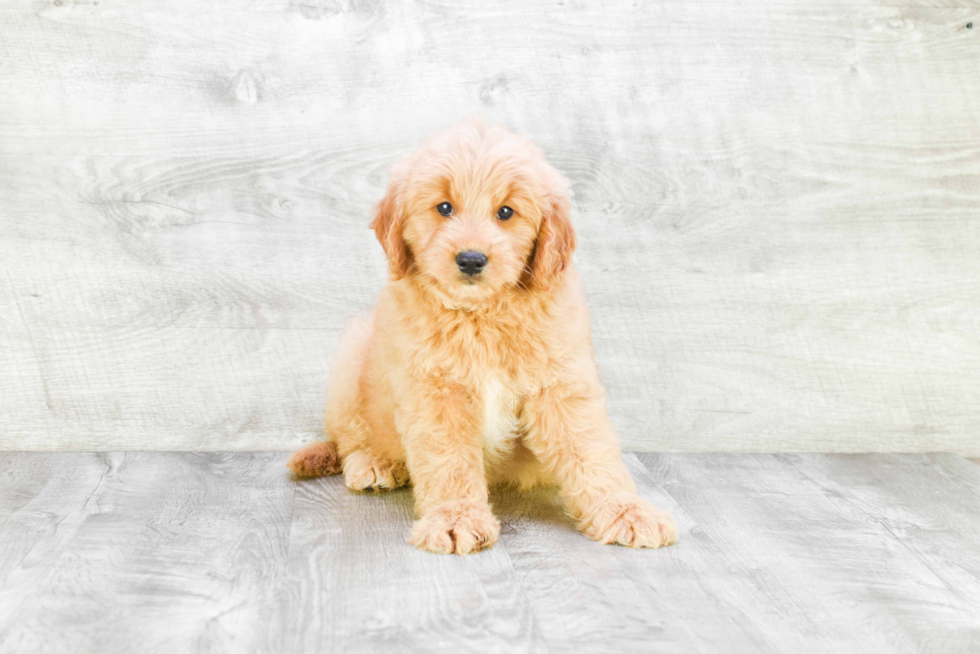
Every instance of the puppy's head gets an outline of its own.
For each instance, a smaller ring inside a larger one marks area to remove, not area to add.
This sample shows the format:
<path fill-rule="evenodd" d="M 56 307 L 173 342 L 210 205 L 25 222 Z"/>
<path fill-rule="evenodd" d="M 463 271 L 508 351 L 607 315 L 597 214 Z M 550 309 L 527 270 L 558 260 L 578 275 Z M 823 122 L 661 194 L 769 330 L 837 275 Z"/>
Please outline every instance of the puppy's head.
<path fill-rule="evenodd" d="M 372 226 L 387 255 L 392 279 L 415 275 L 427 286 L 437 289 L 455 302 L 467 303 L 490 299 L 505 289 L 548 290 L 556 282 L 570 261 L 575 245 L 575 235 L 569 219 L 568 181 L 546 162 L 541 152 L 528 141 L 498 127 L 489 127 L 479 121 L 469 121 L 435 137 L 393 170 L 387 194 L 377 207 Z"/>

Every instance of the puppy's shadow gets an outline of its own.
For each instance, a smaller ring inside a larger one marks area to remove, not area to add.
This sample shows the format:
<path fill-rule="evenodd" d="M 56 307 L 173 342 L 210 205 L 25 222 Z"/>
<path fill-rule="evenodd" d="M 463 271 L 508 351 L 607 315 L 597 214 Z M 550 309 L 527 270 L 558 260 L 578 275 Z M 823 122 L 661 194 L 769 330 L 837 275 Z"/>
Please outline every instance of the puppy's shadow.
<path fill-rule="evenodd" d="M 501 522 L 505 532 L 516 529 L 520 524 L 532 521 L 575 531 L 575 523 L 566 513 L 562 502 L 555 487 L 539 487 L 529 490 L 519 490 L 509 487 L 491 488 L 490 501 L 495 514 Z"/>
<path fill-rule="evenodd" d="M 501 521 L 503 533 L 512 533 L 532 524 L 546 525 L 562 530 L 576 531 L 576 524 L 566 513 L 556 487 L 539 487 L 529 490 L 520 490 L 507 486 L 490 488 L 490 501 L 494 514 Z M 365 510 L 364 500 L 375 499 L 374 510 L 393 520 L 400 520 L 410 524 L 415 518 L 413 511 L 414 501 L 411 488 L 407 487 L 384 491 L 351 491 L 345 488 L 342 475 L 314 478 L 297 476 L 291 473 L 287 476 L 316 507 L 326 501 L 335 508 L 353 512 Z"/>
<path fill-rule="evenodd" d="M 575 523 L 566 513 L 562 502 L 555 487 L 539 487 L 529 490 L 520 490 L 510 487 L 495 487 L 490 489 L 490 502 L 494 513 L 506 531 L 527 523 L 545 524 L 576 531 Z M 398 508 L 411 518 L 414 504 L 411 488 L 404 487 L 395 490 L 380 492 L 349 492 L 353 497 L 375 496 L 382 500 L 385 505 Z"/>

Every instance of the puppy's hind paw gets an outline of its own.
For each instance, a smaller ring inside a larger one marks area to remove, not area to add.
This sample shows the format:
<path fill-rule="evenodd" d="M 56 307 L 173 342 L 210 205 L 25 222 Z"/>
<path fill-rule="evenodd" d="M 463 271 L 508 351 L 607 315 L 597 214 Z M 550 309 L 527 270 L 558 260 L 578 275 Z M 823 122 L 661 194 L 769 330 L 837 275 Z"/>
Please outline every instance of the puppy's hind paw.
<path fill-rule="evenodd" d="M 670 512 L 659 509 L 652 504 L 633 493 L 627 491 L 609 494 L 583 515 L 579 528 L 588 536 L 604 544 L 618 544 L 633 548 L 649 547 L 656 548 L 673 544 L 677 541 L 677 528 L 673 517 Z"/>
<path fill-rule="evenodd" d="M 376 456 L 365 450 L 356 450 L 345 457 L 343 464 L 343 470 L 346 484 L 351 490 L 360 491 L 371 491 L 395 489 L 406 485 L 410 479 L 404 462 L 394 462 Z"/>
<path fill-rule="evenodd" d="M 298 477 L 307 478 L 331 475 L 340 472 L 340 460 L 335 443 L 327 441 L 319 441 L 308 445 L 294 452 L 290 457 L 286 465 Z"/>
<path fill-rule="evenodd" d="M 446 554 L 468 554 L 489 547 L 495 543 L 500 533 L 500 525 L 487 504 L 473 500 L 453 500 L 444 503 L 431 510 L 415 523 L 408 541 L 418 548 L 432 552 Z"/>

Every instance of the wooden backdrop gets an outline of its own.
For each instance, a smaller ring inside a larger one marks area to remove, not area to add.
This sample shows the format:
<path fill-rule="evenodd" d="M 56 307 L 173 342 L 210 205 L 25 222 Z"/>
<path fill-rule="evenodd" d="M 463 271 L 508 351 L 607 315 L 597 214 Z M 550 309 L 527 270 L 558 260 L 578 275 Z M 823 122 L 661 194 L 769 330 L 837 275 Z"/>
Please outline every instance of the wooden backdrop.
<path fill-rule="evenodd" d="M 383 254 L 367 227 L 369 208 L 382 194 L 388 167 L 432 132 L 475 113 L 533 138 L 572 180 L 580 247 L 576 259 L 588 287 L 600 368 L 625 447 L 641 450 L 948 450 L 980 454 L 980 2 L 952 0 L 741 0 L 698 2 L 247 0 L 7 0 L 0 5 L 0 447 L 10 449 L 287 449 L 319 433 L 328 364 L 346 319 L 371 305 L 384 278 Z"/>

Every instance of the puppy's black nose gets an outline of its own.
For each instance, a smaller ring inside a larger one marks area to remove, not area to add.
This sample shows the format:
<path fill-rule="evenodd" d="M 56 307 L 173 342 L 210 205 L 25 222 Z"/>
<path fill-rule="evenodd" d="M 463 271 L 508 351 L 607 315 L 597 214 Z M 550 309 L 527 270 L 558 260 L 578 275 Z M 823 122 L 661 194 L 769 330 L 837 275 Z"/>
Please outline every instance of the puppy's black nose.
<path fill-rule="evenodd" d="M 469 250 L 458 254 L 456 258 L 456 262 L 459 268 L 464 274 L 472 276 L 480 273 L 486 264 L 488 259 L 484 254 L 475 251 Z"/>

